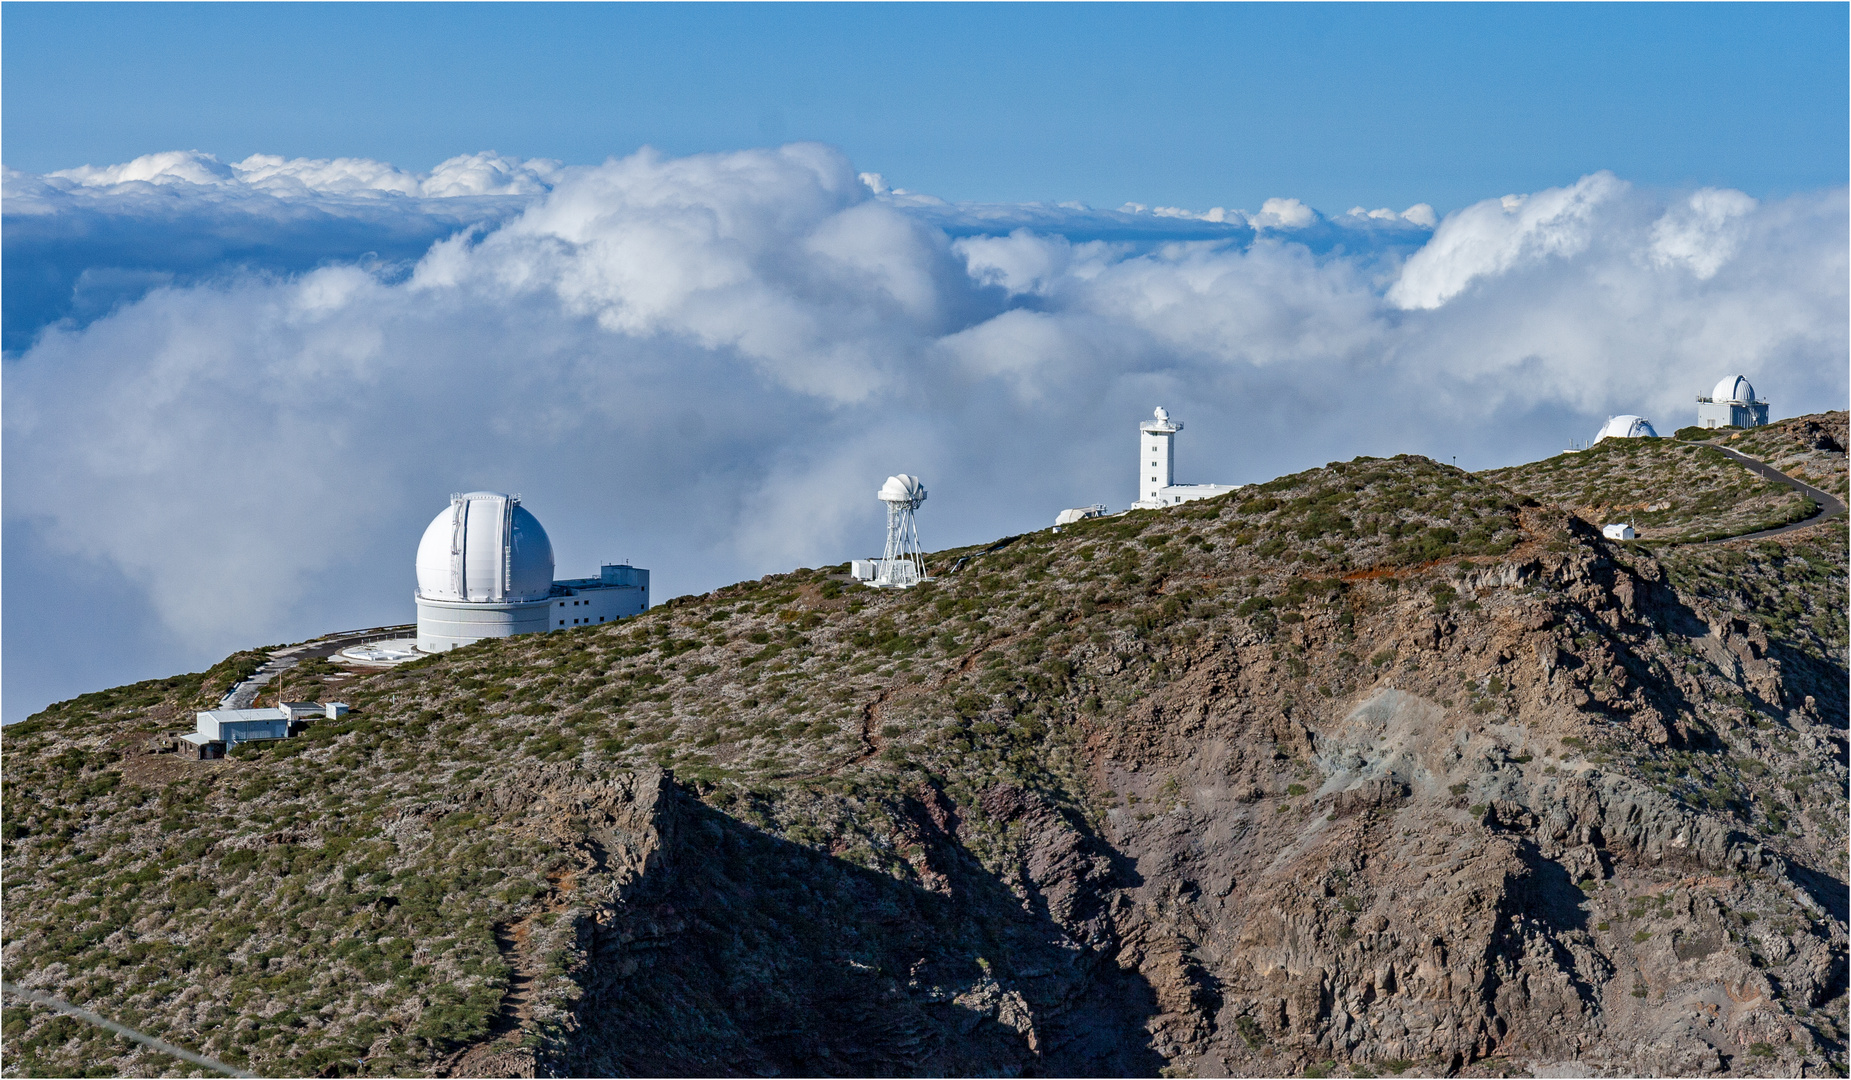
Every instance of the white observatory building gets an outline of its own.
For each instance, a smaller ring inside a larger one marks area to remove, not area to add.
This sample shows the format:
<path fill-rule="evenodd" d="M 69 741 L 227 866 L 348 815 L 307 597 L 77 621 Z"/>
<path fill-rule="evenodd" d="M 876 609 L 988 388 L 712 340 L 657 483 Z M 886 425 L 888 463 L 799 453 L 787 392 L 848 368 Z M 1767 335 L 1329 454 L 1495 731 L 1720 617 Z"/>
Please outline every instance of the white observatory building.
<path fill-rule="evenodd" d="M 597 578 L 554 581 L 554 557 L 548 534 L 516 495 L 480 491 L 453 495 L 450 506 L 436 516 L 424 532 L 416 556 L 417 651 L 428 653 L 442 652 L 485 639 L 604 623 L 642 612 L 648 608 L 648 570 L 624 565 L 604 565 Z"/>
<path fill-rule="evenodd" d="M 1608 438 L 1655 438 L 1659 437 L 1649 420 L 1639 416 L 1629 414 L 1610 417 L 1600 430 L 1595 439 L 1595 443 Z"/>
<path fill-rule="evenodd" d="M 1698 397 L 1698 427 L 1710 429 L 1724 427 L 1752 428 L 1769 423 L 1768 401 L 1756 399 L 1754 388 L 1744 376 L 1734 375 L 1721 379 L 1709 397 Z"/>
<path fill-rule="evenodd" d="M 1154 410 L 1154 421 L 1140 424 L 1139 466 L 1141 498 L 1132 505 L 1131 509 L 1154 509 L 1211 497 L 1239 489 L 1240 485 L 1197 484 L 1183 485 L 1174 483 L 1174 436 L 1183 429 L 1183 422 L 1172 420 L 1166 409 L 1160 406 Z"/>

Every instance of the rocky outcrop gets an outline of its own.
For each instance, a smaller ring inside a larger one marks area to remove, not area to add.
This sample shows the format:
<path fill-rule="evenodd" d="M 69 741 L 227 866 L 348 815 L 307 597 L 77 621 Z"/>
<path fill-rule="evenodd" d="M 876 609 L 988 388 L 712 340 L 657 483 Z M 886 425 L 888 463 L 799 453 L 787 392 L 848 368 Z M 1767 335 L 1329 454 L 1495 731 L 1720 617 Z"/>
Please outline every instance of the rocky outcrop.
<path fill-rule="evenodd" d="M 1733 821 L 1606 759 L 1594 746 L 1631 732 L 1645 746 L 1688 747 L 1719 739 L 1698 708 L 1703 692 L 1669 670 L 1652 635 L 1666 629 L 1764 703 L 1784 701 L 1780 667 L 1756 626 L 1684 606 L 1650 566 L 1622 564 L 1596 548 L 1461 567 L 1446 586 L 1468 609 L 1361 601 L 1307 616 L 1290 636 L 1242 628 L 1194 642 L 1170 681 L 1116 719 L 1101 718 L 1087 744 L 1094 785 L 1112 804 L 1096 819 L 1018 784 L 994 784 L 961 807 L 929 784 L 887 797 L 876 808 L 908 879 L 864 870 L 716 811 L 657 772 L 592 780 L 566 770 L 487 796 L 498 807 L 568 823 L 558 840 L 579 853 L 577 999 L 540 1066 L 571 1073 L 1142 1073 L 1163 1063 L 1199 1074 L 1277 1074 L 1331 1061 L 1440 1072 L 1566 1061 L 1587 1072 L 1755 1071 L 1770 1059 L 1830 1057 L 1838 1035 L 1803 1018 L 1845 992 L 1843 882 L 1793 863 Z M 1336 658 L 1347 634 L 1385 661 L 1362 673 Z M 1305 702 L 1294 690 L 1327 680 L 1349 690 Z"/>

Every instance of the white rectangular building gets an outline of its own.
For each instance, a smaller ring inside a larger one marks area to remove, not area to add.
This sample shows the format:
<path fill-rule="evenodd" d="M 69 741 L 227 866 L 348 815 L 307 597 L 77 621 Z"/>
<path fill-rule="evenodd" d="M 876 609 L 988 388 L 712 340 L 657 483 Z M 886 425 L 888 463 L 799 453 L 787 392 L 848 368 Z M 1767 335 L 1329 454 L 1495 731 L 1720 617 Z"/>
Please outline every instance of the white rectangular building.
<path fill-rule="evenodd" d="M 555 630 L 612 622 L 641 613 L 648 608 L 649 570 L 619 564 L 601 566 L 598 578 L 557 580 L 553 584 L 548 630 Z"/>
<path fill-rule="evenodd" d="M 256 709 L 225 709 L 196 712 L 196 731 L 179 736 L 179 741 L 201 759 L 222 757 L 227 749 L 243 742 L 275 740 L 287 738 L 290 734 L 291 714 L 283 708 L 260 708 Z"/>
<path fill-rule="evenodd" d="M 223 742 L 229 746 L 241 742 L 288 738 L 290 715 L 282 708 L 259 708 L 255 709 L 231 709 L 204 711 L 196 713 L 196 734 L 205 740 Z"/>

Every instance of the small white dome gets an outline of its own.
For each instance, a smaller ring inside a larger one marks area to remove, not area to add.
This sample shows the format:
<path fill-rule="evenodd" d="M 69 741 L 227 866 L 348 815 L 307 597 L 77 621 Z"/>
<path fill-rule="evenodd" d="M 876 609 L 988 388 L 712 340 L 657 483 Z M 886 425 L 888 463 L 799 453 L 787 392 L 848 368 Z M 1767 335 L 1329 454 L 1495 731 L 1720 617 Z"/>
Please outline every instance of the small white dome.
<path fill-rule="evenodd" d="M 1647 419 L 1634 415 L 1612 416 L 1601 429 L 1596 438 L 1596 442 L 1609 437 L 1624 438 L 1655 438 L 1659 435 Z"/>
<path fill-rule="evenodd" d="M 1752 404 L 1756 399 L 1753 387 L 1744 376 L 1735 375 L 1724 378 L 1717 384 L 1711 396 L 1714 402 Z"/>
<path fill-rule="evenodd" d="M 926 500 L 927 494 L 925 485 L 915 476 L 900 474 L 889 477 L 877 493 L 877 498 L 884 502 L 895 503 L 907 503 L 916 508 Z"/>
<path fill-rule="evenodd" d="M 452 505 L 434 518 L 421 538 L 416 559 L 419 598 L 435 600 L 481 602 L 515 602 L 543 599 L 551 593 L 555 560 L 548 535 L 534 516 L 520 505 L 517 497 L 491 492 L 473 492 L 453 497 Z"/>
<path fill-rule="evenodd" d="M 1158 406 L 1154 411 L 1155 420 L 1159 423 L 1167 422 L 1170 419 L 1170 415 L 1164 407 Z"/>

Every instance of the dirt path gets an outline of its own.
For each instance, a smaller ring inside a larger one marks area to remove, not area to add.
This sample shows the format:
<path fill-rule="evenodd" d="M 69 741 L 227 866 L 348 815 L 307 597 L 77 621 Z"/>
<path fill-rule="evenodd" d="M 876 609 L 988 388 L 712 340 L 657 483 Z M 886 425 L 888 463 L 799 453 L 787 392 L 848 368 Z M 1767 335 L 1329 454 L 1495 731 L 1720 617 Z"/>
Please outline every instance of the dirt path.
<path fill-rule="evenodd" d="M 511 924 L 496 924 L 493 931 L 498 950 L 511 971 L 508 989 L 504 993 L 499 1009 L 490 1026 L 490 1040 L 501 1039 L 519 1042 L 522 1028 L 528 1017 L 535 974 L 529 967 L 526 947 L 532 915 Z"/>
<path fill-rule="evenodd" d="M 977 644 L 955 664 L 930 683 L 907 683 L 883 686 L 862 708 L 860 730 L 861 752 L 848 759 L 798 778 L 807 779 L 836 774 L 845 769 L 869 760 L 885 748 L 885 740 L 879 733 L 882 711 L 889 700 L 901 696 L 913 696 L 937 692 L 965 674 L 993 647 L 1007 642 L 1017 635 L 996 635 Z"/>
<path fill-rule="evenodd" d="M 509 983 L 490 1027 L 487 1043 L 503 1041 L 519 1046 L 530 1018 L 535 985 L 545 973 L 546 961 L 530 940 L 535 921 L 547 916 L 558 916 L 570 911 L 577 885 L 575 870 L 566 869 L 549 872 L 546 876 L 551 889 L 539 909 L 511 923 L 495 924 L 493 934 L 499 954 L 510 970 Z"/>

